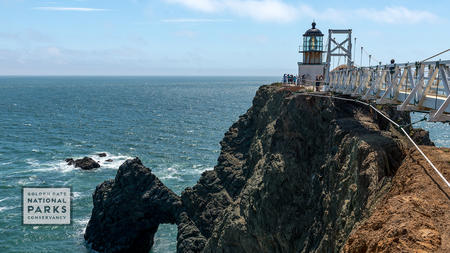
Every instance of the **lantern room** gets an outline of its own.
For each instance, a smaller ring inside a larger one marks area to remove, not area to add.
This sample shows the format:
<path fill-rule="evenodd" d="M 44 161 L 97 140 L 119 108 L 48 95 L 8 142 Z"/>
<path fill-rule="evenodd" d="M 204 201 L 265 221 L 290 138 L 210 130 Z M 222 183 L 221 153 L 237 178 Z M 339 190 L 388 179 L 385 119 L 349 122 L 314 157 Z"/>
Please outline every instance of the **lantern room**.
<path fill-rule="evenodd" d="M 320 30 L 316 28 L 316 24 L 314 21 L 312 24 L 312 28 L 306 31 L 303 35 L 303 50 L 300 52 L 303 53 L 303 64 L 322 64 L 323 44 L 323 35 Z"/>

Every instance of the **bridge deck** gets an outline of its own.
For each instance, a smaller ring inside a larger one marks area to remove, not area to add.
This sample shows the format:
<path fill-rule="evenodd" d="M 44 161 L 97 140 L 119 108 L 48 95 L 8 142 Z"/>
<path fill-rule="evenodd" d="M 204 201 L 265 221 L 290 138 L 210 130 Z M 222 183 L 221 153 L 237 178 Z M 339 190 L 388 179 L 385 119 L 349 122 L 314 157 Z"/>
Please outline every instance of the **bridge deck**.
<path fill-rule="evenodd" d="M 328 86 L 325 86 L 325 90 L 350 95 L 366 101 L 373 101 L 379 104 L 391 104 L 398 105 L 397 110 L 418 111 L 429 112 L 430 116 L 429 121 L 450 122 L 450 100 L 449 75 L 450 61 L 439 61 L 435 62 L 427 62 L 411 64 L 394 64 L 381 66 L 341 69 L 330 72 L 327 78 Z"/>

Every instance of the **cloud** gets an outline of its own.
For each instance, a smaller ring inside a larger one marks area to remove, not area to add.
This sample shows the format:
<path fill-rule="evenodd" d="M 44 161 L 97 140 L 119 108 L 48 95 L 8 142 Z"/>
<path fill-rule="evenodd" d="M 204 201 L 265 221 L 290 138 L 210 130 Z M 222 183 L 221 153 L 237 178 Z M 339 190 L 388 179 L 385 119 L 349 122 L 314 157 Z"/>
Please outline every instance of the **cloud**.
<path fill-rule="evenodd" d="M 109 11 L 109 9 L 92 8 L 76 7 L 36 7 L 32 9 L 38 10 L 51 11 L 69 11 L 88 12 L 92 12 L 105 11 Z"/>
<path fill-rule="evenodd" d="M 225 6 L 232 12 L 244 17 L 247 16 L 259 21 L 266 21 L 287 22 L 295 20 L 299 16 L 298 9 L 293 6 L 284 3 L 280 1 L 274 0 L 268 0 L 258 1 L 254 0 L 250 1 L 231 0 L 229 1 L 224 1 Z"/>
<path fill-rule="evenodd" d="M 306 18 L 320 20 L 330 21 L 336 23 L 343 23 L 347 22 L 350 18 L 355 18 L 354 11 L 350 11 L 341 9 L 331 8 L 322 9 L 318 11 L 311 6 L 307 5 L 300 5 L 299 8 L 299 12 L 301 17 Z"/>
<path fill-rule="evenodd" d="M 209 13 L 225 12 L 229 12 L 235 15 L 251 18 L 258 21 L 266 21 L 285 22 L 294 20 L 298 15 L 298 8 L 278 0 L 166 0 L 167 3 L 178 4 L 193 10 Z"/>
<path fill-rule="evenodd" d="M 406 24 L 404 23 L 414 24 L 422 22 L 436 22 L 439 18 L 434 14 L 427 11 L 417 10 L 410 10 L 405 7 L 399 6 L 395 7 L 386 7 L 382 10 L 368 9 L 361 9 L 357 10 L 357 14 L 361 17 L 377 22 L 394 24 L 395 23 Z"/>
<path fill-rule="evenodd" d="M 183 18 L 180 18 L 176 19 L 165 19 L 161 20 L 161 22 L 168 23 L 217 23 L 228 22 L 232 22 L 232 20 L 230 19 L 197 19 Z"/>
<path fill-rule="evenodd" d="M 380 23 L 395 24 L 393 23 L 404 24 L 414 24 L 422 22 L 433 23 L 440 19 L 438 16 L 428 11 L 411 9 L 401 6 L 389 6 L 382 9 L 365 8 L 355 9 L 345 9 L 329 8 L 318 10 L 309 5 L 303 4 L 296 5 L 287 3 L 281 0 L 165 0 L 166 2 L 183 6 L 189 9 L 206 13 L 212 13 L 216 14 L 222 12 L 243 17 L 248 17 L 257 21 L 280 22 L 280 23 L 291 22 L 303 18 L 323 20 L 340 23 L 353 21 L 352 22 L 363 20 L 374 21 Z"/>
<path fill-rule="evenodd" d="M 211 0 L 165 0 L 170 3 L 181 4 L 188 8 L 197 10 L 205 12 L 214 12 L 218 10 L 220 5 L 221 5 L 221 1 Z"/>
<path fill-rule="evenodd" d="M 50 56 L 58 57 L 62 55 L 61 50 L 60 48 L 54 47 L 49 47 L 45 50 L 47 50 L 47 54 Z"/>

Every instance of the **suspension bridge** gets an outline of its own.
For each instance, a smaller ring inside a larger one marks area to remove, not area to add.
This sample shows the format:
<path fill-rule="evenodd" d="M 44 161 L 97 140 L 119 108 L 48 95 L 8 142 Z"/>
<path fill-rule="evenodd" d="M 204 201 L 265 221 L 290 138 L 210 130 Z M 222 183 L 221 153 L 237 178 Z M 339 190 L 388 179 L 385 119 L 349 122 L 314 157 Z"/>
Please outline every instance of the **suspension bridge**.
<path fill-rule="evenodd" d="M 398 111 L 417 111 L 429 113 L 429 121 L 436 122 L 450 122 L 450 99 L 449 76 L 450 61 L 430 61 L 424 62 L 398 64 L 380 65 L 373 67 L 354 67 L 346 68 L 330 71 L 327 79 L 329 84 L 325 84 L 325 90 L 347 95 L 378 104 L 388 104 L 395 105 Z"/>
<path fill-rule="evenodd" d="M 438 61 L 428 61 L 449 51 L 449 48 L 424 60 L 411 63 L 403 63 L 397 64 L 392 59 L 391 64 L 370 66 L 370 60 L 374 57 L 361 47 L 361 66 L 356 66 L 354 58 L 356 54 L 356 37 L 352 45 L 352 29 L 329 29 L 327 44 L 323 47 L 323 34 L 317 27 L 314 21 L 312 27 L 303 34 L 303 45 L 299 51 L 303 56 L 303 62 L 298 63 L 299 71 L 296 85 L 306 85 L 321 86 L 321 90 L 354 97 L 362 101 L 379 104 L 388 104 L 394 106 L 400 111 L 415 111 L 424 112 L 429 114 L 428 120 L 432 122 L 450 122 L 450 90 L 449 86 L 450 60 Z M 362 66 L 362 58 L 364 52 L 369 56 L 369 66 Z M 330 71 L 336 57 L 339 65 Z M 340 58 L 344 57 L 344 64 L 339 66 Z M 326 61 L 322 62 L 323 54 L 326 54 Z M 355 49 L 353 55 L 351 49 Z"/>
<path fill-rule="evenodd" d="M 429 61 L 434 58 L 450 51 L 449 48 L 424 60 L 411 63 L 396 63 L 392 59 L 390 64 L 382 65 L 380 61 L 375 67 L 370 65 L 371 55 L 361 47 L 361 66 L 356 66 L 352 52 L 352 47 L 356 49 L 352 42 L 352 29 L 328 29 L 328 40 L 324 52 L 322 33 L 313 21 L 312 28 L 303 33 L 303 45 L 299 49 L 299 53 L 303 53 L 303 62 L 298 63 L 298 75 L 297 82 L 293 82 L 294 85 L 307 86 L 315 86 L 317 91 L 321 87 L 322 93 L 307 93 L 294 91 L 299 95 L 316 96 L 349 101 L 362 104 L 369 107 L 388 120 L 406 135 L 409 140 L 425 159 L 439 176 L 449 189 L 450 183 L 413 140 L 403 126 L 398 124 L 376 108 L 376 104 L 393 105 L 398 111 L 415 111 L 429 113 L 428 122 L 450 122 L 450 90 L 449 86 L 450 60 Z M 369 57 L 369 66 L 362 66 L 362 57 L 364 51 Z M 330 70 L 332 61 L 338 56 L 338 66 Z M 344 57 L 345 64 L 339 65 L 341 57 Z M 326 54 L 326 62 L 321 61 L 324 53 Z M 291 83 L 284 78 L 282 83 Z M 336 39 L 336 35 L 342 39 Z"/>

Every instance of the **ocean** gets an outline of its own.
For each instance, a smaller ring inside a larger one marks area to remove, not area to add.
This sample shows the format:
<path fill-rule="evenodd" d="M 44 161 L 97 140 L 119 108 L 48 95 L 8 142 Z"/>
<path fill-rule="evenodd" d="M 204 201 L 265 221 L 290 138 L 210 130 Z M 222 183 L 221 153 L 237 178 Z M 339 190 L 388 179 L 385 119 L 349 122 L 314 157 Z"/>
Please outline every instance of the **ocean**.
<path fill-rule="evenodd" d="M 92 209 L 92 195 L 96 186 L 105 180 L 114 178 L 118 167 L 128 158 L 139 157 L 164 184 L 179 194 L 187 187 L 195 184 L 203 171 L 214 168 L 220 149 L 219 143 L 224 134 L 234 121 L 249 108 L 257 88 L 261 85 L 279 81 L 280 77 L 0 77 L 0 252 L 87 252 L 84 243 L 83 234 Z M 65 226 L 22 226 L 21 192 L 23 186 L 71 186 L 73 194 L 72 224 Z M 160 225 L 152 252 L 176 252 L 176 225 Z M 421 122 L 415 125 L 429 130 L 433 141 L 439 146 L 450 147 L 450 129 L 449 124 Z M 79 158 L 89 156 L 100 162 L 101 168 L 90 171 L 82 171 L 66 164 L 63 160 L 70 157 Z M 413 121 L 423 118 L 422 114 L 416 113 L 412 115 Z M 95 155 L 102 152 L 108 153 L 102 158 Z"/>

